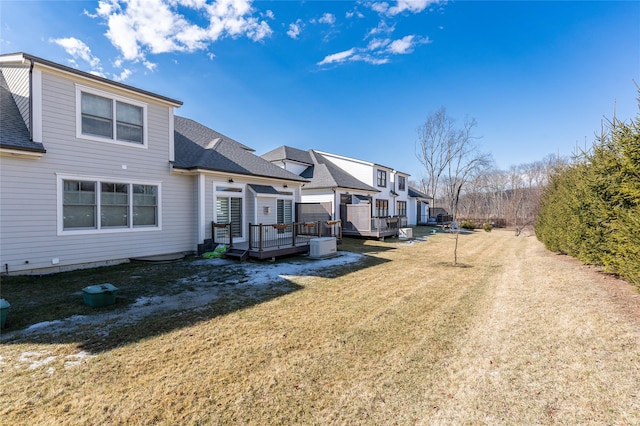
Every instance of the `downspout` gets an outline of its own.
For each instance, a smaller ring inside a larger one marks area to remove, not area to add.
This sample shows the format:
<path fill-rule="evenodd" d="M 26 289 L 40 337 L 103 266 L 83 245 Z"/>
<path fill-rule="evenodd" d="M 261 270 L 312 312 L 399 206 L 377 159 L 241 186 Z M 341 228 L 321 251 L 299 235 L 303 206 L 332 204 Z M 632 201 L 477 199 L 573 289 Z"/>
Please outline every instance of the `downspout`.
<path fill-rule="evenodd" d="M 336 196 L 336 188 L 334 187 L 332 187 L 333 194 L 334 194 L 332 206 L 332 220 L 337 220 L 336 215 L 336 207 L 337 203 Z M 342 218 L 341 219 L 342 221 Z"/>
<path fill-rule="evenodd" d="M 29 129 L 30 141 L 33 141 L 33 75 L 33 70 L 35 63 L 33 59 L 30 59 L 29 78 Z"/>

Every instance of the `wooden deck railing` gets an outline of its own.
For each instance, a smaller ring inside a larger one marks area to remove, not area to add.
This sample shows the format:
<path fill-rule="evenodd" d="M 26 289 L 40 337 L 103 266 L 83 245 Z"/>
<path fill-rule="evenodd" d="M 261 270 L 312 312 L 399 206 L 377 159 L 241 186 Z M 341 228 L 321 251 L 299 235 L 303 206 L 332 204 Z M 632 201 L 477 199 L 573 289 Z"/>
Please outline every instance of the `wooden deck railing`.
<path fill-rule="evenodd" d="M 214 248 L 219 244 L 223 244 L 231 248 L 233 247 L 232 223 L 220 223 L 212 222 L 212 237 Z"/>
<path fill-rule="evenodd" d="M 338 240 L 342 238 L 341 226 L 341 221 L 318 221 L 316 222 L 297 222 L 282 224 L 249 224 L 249 249 L 261 251 L 267 249 L 287 247 L 303 245 L 309 245 L 312 238 L 323 237 L 336 237 Z"/>
<path fill-rule="evenodd" d="M 372 217 L 371 220 L 371 231 L 380 231 L 397 230 L 401 227 L 400 222 L 401 218 L 397 217 Z"/>
<path fill-rule="evenodd" d="M 297 222 L 282 224 L 249 224 L 249 229 L 248 240 L 249 250 L 261 250 L 302 245 L 310 245 L 309 240 L 313 238 L 322 237 L 334 237 L 338 240 L 342 240 L 342 232 L 341 221 L 317 221 L 313 222 Z M 231 248 L 233 247 L 233 241 L 232 228 L 230 223 L 218 223 L 212 222 L 212 237 L 214 245 L 223 244 Z"/>

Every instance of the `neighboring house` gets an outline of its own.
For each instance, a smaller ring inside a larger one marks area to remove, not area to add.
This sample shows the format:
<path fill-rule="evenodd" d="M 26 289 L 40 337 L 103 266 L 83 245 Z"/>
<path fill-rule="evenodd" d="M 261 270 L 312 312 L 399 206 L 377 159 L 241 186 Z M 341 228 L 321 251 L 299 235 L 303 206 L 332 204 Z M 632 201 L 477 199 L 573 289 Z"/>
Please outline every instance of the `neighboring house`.
<path fill-rule="evenodd" d="M 398 234 L 398 228 L 411 222 L 409 206 L 408 174 L 378 164 L 315 150 L 305 151 L 287 146 L 281 146 L 261 156 L 287 170 L 309 179 L 310 183 L 305 184 L 302 189 L 302 203 L 325 203 L 333 219 L 342 220 L 343 234 L 348 235 L 356 235 L 382 237 Z"/>
<path fill-rule="evenodd" d="M 408 188 L 409 204 L 409 211 L 408 215 L 410 219 L 409 226 L 426 225 L 429 223 L 429 209 L 432 198 L 414 188 L 410 187 Z"/>
<path fill-rule="evenodd" d="M 251 149 L 191 120 L 174 116 L 174 109 L 182 105 L 179 101 L 116 82 L 23 53 L 0 55 L 0 265 L 3 273 L 42 273 L 126 261 L 130 259 L 173 253 L 192 253 L 211 243 L 213 221 L 232 223 L 239 242 L 247 238 L 248 223 L 277 222 L 279 213 L 285 221 L 293 220 L 291 204 L 300 200 L 300 187 L 307 179 L 285 171 L 253 154 Z"/>

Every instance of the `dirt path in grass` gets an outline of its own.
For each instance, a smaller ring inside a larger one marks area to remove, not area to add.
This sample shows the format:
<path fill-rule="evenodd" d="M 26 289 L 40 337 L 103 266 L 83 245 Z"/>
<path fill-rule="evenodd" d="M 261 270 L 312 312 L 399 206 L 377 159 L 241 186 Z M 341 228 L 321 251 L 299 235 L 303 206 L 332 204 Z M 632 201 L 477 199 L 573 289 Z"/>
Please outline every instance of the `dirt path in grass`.
<path fill-rule="evenodd" d="M 465 340 L 461 341 L 444 367 L 446 374 L 438 394 L 447 396 L 432 402 L 436 413 L 427 415 L 423 423 L 459 424 L 464 423 L 493 424 L 640 424 L 640 295 L 627 283 L 601 274 L 569 258 L 547 252 L 533 237 L 507 238 L 503 238 L 500 249 L 490 247 L 491 255 L 499 255 L 501 272 L 494 277 L 485 298 L 485 304 L 476 317 Z"/>

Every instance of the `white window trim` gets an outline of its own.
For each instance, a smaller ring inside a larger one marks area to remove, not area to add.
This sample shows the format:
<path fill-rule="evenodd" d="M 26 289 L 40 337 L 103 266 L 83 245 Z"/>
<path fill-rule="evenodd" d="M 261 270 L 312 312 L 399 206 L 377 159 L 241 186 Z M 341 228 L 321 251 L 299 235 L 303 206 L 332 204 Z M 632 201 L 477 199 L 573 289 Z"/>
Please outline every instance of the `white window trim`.
<path fill-rule="evenodd" d="M 76 102 L 76 138 L 94 141 L 110 143 L 123 146 L 145 149 L 148 149 L 148 124 L 147 115 L 148 105 L 149 104 L 100 90 L 91 87 L 75 84 Z M 81 101 L 83 92 L 92 94 L 113 100 L 141 107 L 143 112 L 143 143 L 141 144 L 134 142 L 121 141 L 116 139 L 116 131 L 114 128 L 114 134 L 113 138 L 107 138 L 94 135 L 82 134 L 82 114 Z"/>
<path fill-rule="evenodd" d="M 213 181 L 213 220 L 217 223 L 217 211 L 216 207 L 217 203 L 217 197 L 219 196 L 224 197 L 227 193 L 226 197 L 242 198 L 242 237 L 234 237 L 234 241 L 243 242 L 247 240 L 248 230 L 246 224 L 247 206 L 245 192 L 245 184 L 229 183 L 222 181 L 219 182 Z M 217 191 L 218 186 L 239 189 L 241 190 L 238 192 Z"/>
<path fill-rule="evenodd" d="M 158 181 L 146 181 L 130 180 L 100 176 L 95 176 L 64 174 L 56 174 L 57 200 L 57 236 L 96 234 L 126 233 L 133 232 L 137 232 L 162 231 L 162 184 Z M 158 222 L 157 226 L 146 226 L 134 227 L 132 222 L 128 227 L 117 227 L 101 228 L 100 223 L 100 196 L 99 185 L 96 186 L 98 209 L 95 229 L 64 229 L 63 201 L 64 191 L 63 180 L 93 181 L 98 184 L 103 182 L 127 184 L 156 186 L 158 188 L 157 209 Z"/>

